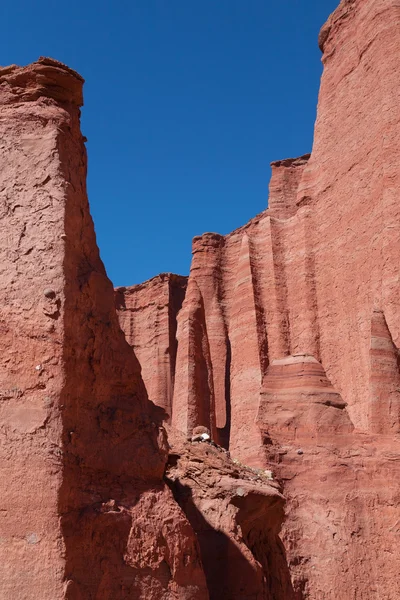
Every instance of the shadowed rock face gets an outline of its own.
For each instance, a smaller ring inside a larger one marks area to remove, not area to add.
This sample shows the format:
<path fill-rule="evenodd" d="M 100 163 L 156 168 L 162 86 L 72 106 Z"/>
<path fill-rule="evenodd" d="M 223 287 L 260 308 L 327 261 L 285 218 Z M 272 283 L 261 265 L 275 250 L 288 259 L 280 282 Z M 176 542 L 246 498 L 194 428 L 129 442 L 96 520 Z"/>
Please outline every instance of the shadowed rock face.
<path fill-rule="evenodd" d="M 324 66 L 312 154 L 273 163 L 269 209 L 226 237 L 211 232 L 193 239 L 193 259 L 185 297 L 177 319 L 177 350 L 172 409 L 172 425 L 189 435 L 197 424 L 209 428 L 214 438 L 244 464 L 261 467 L 274 463 L 289 503 L 282 533 L 297 599 L 395 600 L 400 597 L 398 573 L 400 567 L 398 503 L 400 452 L 399 352 L 400 344 L 400 209 L 398 199 L 400 188 L 400 82 L 398 66 L 400 54 L 400 5 L 398 0 L 343 0 L 321 31 L 319 40 Z"/>

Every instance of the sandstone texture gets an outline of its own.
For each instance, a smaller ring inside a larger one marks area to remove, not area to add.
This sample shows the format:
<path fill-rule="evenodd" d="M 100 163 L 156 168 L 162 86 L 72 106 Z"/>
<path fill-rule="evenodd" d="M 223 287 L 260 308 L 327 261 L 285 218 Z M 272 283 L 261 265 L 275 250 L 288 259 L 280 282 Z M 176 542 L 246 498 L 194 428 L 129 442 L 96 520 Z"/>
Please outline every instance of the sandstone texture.
<path fill-rule="evenodd" d="M 20 600 L 114 600 L 118 598 L 163 599 L 208 599 L 208 593 L 195 533 L 163 479 L 168 452 L 162 410 L 148 401 L 138 362 L 120 329 L 114 305 L 114 292 L 99 256 L 86 195 L 86 152 L 79 125 L 83 78 L 55 60 L 43 59 L 25 68 L 13 66 L 0 70 L 0 216 L 2 231 L 0 239 L 1 298 L 0 319 L 1 368 L 0 373 L 0 598 Z"/>
<path fill-rule="evenodd" d="M 172 399 L 169 413 L 172 426 L 190 436 L 196 426 L 208 427 L 215 442 L 229 451 L 232 457 L 249 467 L 275 470 L 288 503 L 282 533 L 295 599 L 396 600 L 400 597 L 399 504 L 400 448 L 400 270 L 400 167 L 400 81 L 398 65 L 400 54 L 400 5 L 398 0 L 343 0 L 321 31 L 319 39 L 324 66 L 312 154 L 273 163 L 268 209 L 243 227 L 226 236 L 210 232 L 193 239 L 193 259 L 182 308 L 177 314 L 177 346 Z M 201 493 L 194 483 L 187 483 L 190 508 L 175 494 L 198 533 L 203 531 L 190 515 L 190 510 L 201 505 Z M 181 455 L 178 462 L 186 473 L 188 458 Z M 160 396 L 170 398 L 170 384 Z M 166 400 L 154 400 L 164 408 Z"/>
<path fill-rule="evenodd" d="M 318 36 L 324 65 L 312 154 L 273 163 L 268 209 L 231 234 L 206 233 L 193 239 L 193 258 L 189 278 L 165 273 L 143 284 L 114 291 L 99 256 L 86 193 L 86 152 L 79 122 L 83 80 L 78 74 L 55 60 L 43 58 L 29 66 L 0 68 L 0 295 L 0 469 L 0 599 L 45 600 L 396 600 L 400 597 L 400 353 L 400 130 L 400 0 L 342 0 Z"/>
<path fill-rule="evenodd" d="M 281 487 L 273 478 L 271 472 L 247 467 L 236 460 L 232 461 L 228 452 L 220 447 L 204 443 L 189 443 L 175 431 L 169 428 L 168 433 L 172 446 L 166 476 L 175 497 L 191 524 L 199 540 L 201 555 L 211 600 L 226 598 L 232 600 L 292 600 L 294 595 L 285 553 L 279 534 L 284 517 L 284 498 L 281 493 Z"/>
<path fill-rule="evenodd" d="M 177 315 L 182 306 L 187 284 L 187 277 L 170 274 L 162 274 L 147 282 L 126 288 L 118 288 L 115 295 L 116 307 L 121 327 L 125 334 L 127 340 L 132 347 L 141 365 L 141 372 L 146 388 L 149 399 L 165 410 L 170 417 L 172 413 L 172 406 L 177 348 L 176 332 L 177 328 Z"/>

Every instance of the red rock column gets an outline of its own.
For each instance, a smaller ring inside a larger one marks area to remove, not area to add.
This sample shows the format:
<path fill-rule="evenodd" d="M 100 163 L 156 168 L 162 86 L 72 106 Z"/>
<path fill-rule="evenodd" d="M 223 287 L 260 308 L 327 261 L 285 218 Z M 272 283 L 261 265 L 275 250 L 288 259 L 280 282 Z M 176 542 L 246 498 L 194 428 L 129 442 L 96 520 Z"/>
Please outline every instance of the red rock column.
<path fill-rule="evenodd" d="M 0 238 L 1 299 L 0 322 L 1 367 L 0 372 L 0 429 L 1 501 L 0 587 L 2 597 L 51 600 L 62 598 L 64 593 L 65 548 L 59 517 L 59 493 L 63 476 L 63 432 L 61 396 L 65 385 L 64 352 L 65 329 L 62 316 L 65 300 L 64 258 L 66 241 L 64 224 L 67 190 L 71 185 L 60 169 L 60 145 L 64 132 L 77 117 L 82 100 L 82 79 L 75 73 L 56 63 L 43 60 L 23 69 L 14 66 L 0 70 L 0 218 L 2 234 Z"/>
<path fill-rule="evenodd" d="M 283 224 L 276 219 L 268 217 L 262 222 L 261 227 L 266 231 L 266 245 L 264 258 L 264 262 L 268 277 L 264 285 L 268 285 L 270 292 L 270 303 L 265 292 L 264 302 L 267 319 L 267 328 L 269 360 L 281 358 L 290 354 L 290 340 L 289 317 L 287 298 L 287 285 L 285 265 L 285 255 L 283 241 L 282 230 Z"/>
<path fill-rule="evenodd" d="M 318 306 L 316 292 L 314 243 L 313 236 L 313 217 L 312 212 L 307 206 L 298 210 L 297 214 L 280 226 L 283 251 L 283 268 L 285 272 L 286 291 L 286 301 L 289 324 L 290 354 L 310 354 L 319 360 L 320 355 L 319 344 Z"/>
<path fill-rule="evenodd" d="M 248 235 L 244 233 L 242 239 L 236 276 L 229 328 L 229 335 L 232 351 L 231 376 L 231 406 L 232 416 L 230 449 L 233 456 L 248 465 L 262 466 L 263 460 L 260 432 L 256 422 L 259 405 L 261 378 L 260 356 L 258 342 L 257 320 L 249 242 Z"/>
<path fill-rule="evenodd" d="M 155 600 L 163 596 L 184 597 L 188 591 L 198 600 L 208 597 L 194 534 L 163 480 L 167 449 L 165 433 L 159 425 L 160 416 L 149 405 L 137 361 L 120 328 L 114 306 L 114 291 L 100 260 L 86 194 L 86 154 L 79 124 L 79 107 L 82 103 L 82 77 L 51 59 L 42 59 L 26 68 L 12 67 L 0 71 L 0 221 L 4 235 L 0 236 L 1 294 L 0 320 L 2 368 L 0 372 L 0 515 L 0 587 L 2 596 L 30 600 L 99 600 L 142 597 Z"/>
<path fill-rule="evenodd" d="M 229 433 L 229 392 L 226 382 L 229 357 L 227 326 L 221 300 L 222 287 L 221 256 L 225 241 L 223 236 L 213 233 L 207 233 L 202 236 L 193 239 L 193 262 L 191 270 L 191 275 L 197 283 L 203 299 L 211 364 L 215 411 L 215 422 L 211 423 L 214 439 L 220 443 L 226 443 L 226 438 Z"/>
<path fill-rule="evenodd" d="M 190 436 L 194 428 L 199 425 L 203 425 L 215 432 L 215 422 L 214 399 L 211 361 L 205 317 L 203 300 L 195 279 L 190 279 L 183 307 L 178 316 L 178 329 L 177 333 L 178 345 L 177 362 L 172 417 L 172 426 Z"/>

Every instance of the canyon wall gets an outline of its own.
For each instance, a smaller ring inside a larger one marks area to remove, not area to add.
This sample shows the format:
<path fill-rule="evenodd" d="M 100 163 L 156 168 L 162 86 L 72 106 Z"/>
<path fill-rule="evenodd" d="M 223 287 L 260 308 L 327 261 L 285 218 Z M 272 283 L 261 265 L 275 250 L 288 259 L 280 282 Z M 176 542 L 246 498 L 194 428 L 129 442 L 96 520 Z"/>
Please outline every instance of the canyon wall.
<path fill-rule="evenodd" d="M 210 232 L 194 239 L 192 265 L 182 309 L 177 314 L 177 346 L 171 414 L 171 425 L 188 435 L 197 424 L 210 427 L 213 439 L 242 463 L 255 467 L 274 465 L 288 501 L 283 537 L 297 599 L 395 600 L 400 596 L 399 505 L 398 478 L 400 474 L 400 388 L 399 384 L 400 312 L 400 209 L 398 199 L 400 188 L 400 77 L 398 67 L 400 52 L 400 4 L 398 0 L 343 0 L 322 29 L 319 40 L 324 66 L 312 154 L 273 163 L 268 209 L 241 228 L 226 236 Z"/>
<path fill-rule="evenodd" d="M 324 66 L 312 154 L 273 163 L 268 209 L 228 236 L 210 232 L 195 238 L 189 279 L 165 273 L 141 285 L 113 290 L 99 256 L 86 193 L 86 152 L 79 122 L 83 79 L 58 61 L 43 58 L 29 66 L 0 68 L 0 267 L 1 271 L 0 470 L 0 597 L 22 600 L 113 600 L 133 598 L 152 600 L 322 600 L 397 600 L 400 596 L 399 570 L 400 360 L 399 228 L 400 92 L 400 0 L 343 0 L 319 34 Z M 209 428 L 215 445 L 189 443 L 186 438 L 198 424 Z"/>
<path fill-rule="evenodd" d="M 208 592 L 195 533 L 163 479 L 168 452 L 165 430 L 160 423 L 165 413 L 148 401 L 139 365 L 118 324 L 113 289 L 100 260 L 86 196 L 86 152 L 79 124 L 83 80 L 78 74 L 52 59 L 42 59 L 26 68 L 11 66 L 0 70 L 0 218 L 2 234 L 0 238 L 1 299 L 0 318 L 1 369 L 0 374 L 0 597 L 18 600 L 108 600 L 120 598 L 173 599 L 208 599 Z"/>
<path fill-rule="evenodd" d="M 0 240 L 1 292 L 0 327 L 1 361 L 0 384 L 0 598 L 24 600 L 217 600 L 220 596 L 219 569 L 225 573 L 221 586 L 228 585 L 230 599 L 285 600 L 292 597 L 293 589 L 279 532 L 284 518 L 284 499 L 279 485 L 266 474 L 234 464 L 227 452 L 211 447 L 192 448 L 183 435 L 170 428 L 170 448 L 163 422 L 170 420 L 166 411 L 171 410 L 177 353 L 176 317 L 181 307 L 188 278 L 165 274 L 143 285 L 118 290 L 116 296 L 100 259 L 86 193 L 86 152 L 79 122 L 83 80 L 78 74 L 55 60 L 43 58 L 26 67 L 11 66 L 0 70 L 0 219 L 3 234 Z M 128 338 L 142 362 L 142 369 L 118 322 L 115 303 Z M 193 480 L 200 481 L 202 495 L 188 487 Z M 218 548 L 219 562 L 215 571 L 213 548 Z M 231 578 L 236 567 L 243 574 Z M 148 399 L 145 383 L 154 402 Z"/>
<path fill-rule="evenodd" d="M 170 274 L 162 274 L 145 283 L 125 288 L 117 288 L 115 298 L 115 305 L 118 312 L 120 324 L 126 337 L 141 365 L 141 374 L 144 381 L 149 399 L 166 411 L 169 417 L 172 413 L 172 400 L 174 387 L 175 369 L 177 349 L 176 333 L 177 325 L 177 315 L 182 306 L 187 284 L 187 277 Z"/>

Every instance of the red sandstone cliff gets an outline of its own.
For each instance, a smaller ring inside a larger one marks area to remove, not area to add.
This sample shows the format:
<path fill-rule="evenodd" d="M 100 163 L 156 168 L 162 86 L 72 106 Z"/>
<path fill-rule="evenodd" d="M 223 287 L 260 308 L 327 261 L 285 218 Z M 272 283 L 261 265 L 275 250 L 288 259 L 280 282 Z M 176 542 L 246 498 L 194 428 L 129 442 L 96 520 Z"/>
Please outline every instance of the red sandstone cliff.
<path fill-rule="evenodd" d="M 194 532 L 163 480 L 168 448 L 164 429 L 160 426 L 161 412 L 148 402 L 137 361 L 120 328 L 115 311 L 113 289 L 100 260 L 86 196 L 86 153 L 79 127 L 79 107 L 82 103 L 82 78 L 64 65 L 47 58 L 24 68 L 13 66 L 0 70 L 0 218 L 2 229 L 0 241 L 1 286 L 0 333 L 1 358 L 0 383 L 0 597 L 18 600 L 114 600 L 118 598 L 175 599 L 208 599 L 208 592 Z"/>
<path fill-rule="evenodd" d="M 145 381 L 159 408 L 148 399 L 138 362 L 118 323 L 113 289 L 100 260 L 86 196 L 86 154 L 79 123 L 83 79 L 73 71 L 49 58 L 23 68 L 14 66 L 0 70 L 0 126 L 1 130 L 0 215 L 3 231 L 0 248 L 2 306 L 0 316 L 2 363 L 0 378 L 0 489 L 0 597 L 21 600 L 127 600 L 212 600 L 220 597 L 220 568 L 232 599 L 285 600 L 293 593 L 284 551 L 278 536 L 284 516 L 284 498 L 270 477 L 232 462 L 227 453 L 211 446 L 193 447 L 170 430 L 174 450 L 170 452 L 162 421 L 171 407 L 177 351 L 176 315 L 182 304 L 187 279 L 169 275 L 161 276 L 143 286 L 118 291 L 116 300 L 121 319 L 142 362 Z M 201 486 L 202 494 L 188 487 L 194 476 Z M 240 569 L 242 575 L 232 578 L 234 568 Z"/>
<path fill-rule="evenodd" d="M 273 163 L 268 210 L 226 237 L 210 232 L 193 240 L 193 259 L 185 299 L 177 318 L 177 352 L 171 416 L 172 425 L 187 434 L 199 423 L 210 428 L 214 438 L 244 464 L 261 467 L 274 463 L 288 500 L 287 515 L 283 533 L 296 599 L 397 600 L 400 596 L 399 510 L 400 421 L 399 362 L 400 334 L 400 210 L 397 198 L 400 190 L 400 84 L 398 64 L 400 53 L 399 0 L 343 0 L 321 31 L 319 40 L 324 64 L 312 155 Z"/>
<path fill-rule="evenodd" d="M 0 597 L 21 599 L 112 600 L 132 598 L 190 600 L 293 600 L 396 600 L 400 597 L 399 506 L 400 423 L 399 214 L 399 78 L 398 73 L 400 5 L 397 0 L 343 0 L 319 35 L 324 67 L 312 155 L 273 163 L 268 210 L 231 235 L 206 234 L 194 239 L 190 280 L 165 275 L 135 287 L 116 291 L 116 308 L 129 345 L 118 324 L 113 291 L 99 257 L 85 191 L 86 157 L 79 121 L 83 79 L 64 65 L 45 58 L 23 69 L 15 66 L 0 70 L 0 218 L 4 229 L 0 242 L 1 285 L 0 458 L 1 470 Z M 210 428 L 215 441 L 229 450 L 234 460 L 220 447 L 187 443 L 183 437 L 199 423 Z M 169 454 L 162 418 L 171 420 Z M 265 471 L 272 465 L 281 486 Z"/>

